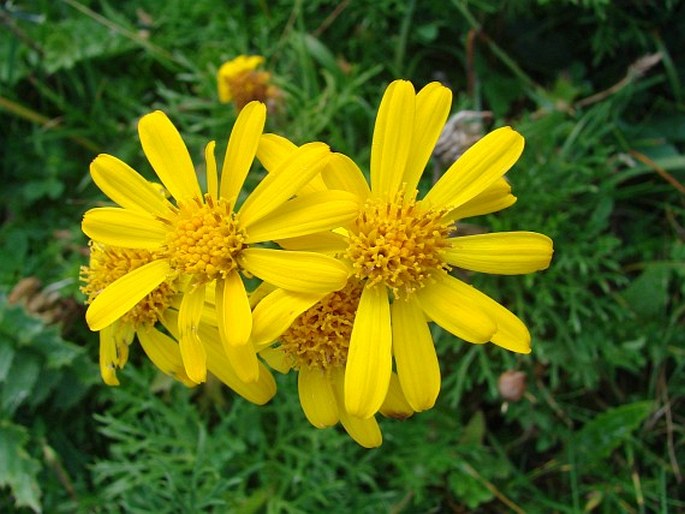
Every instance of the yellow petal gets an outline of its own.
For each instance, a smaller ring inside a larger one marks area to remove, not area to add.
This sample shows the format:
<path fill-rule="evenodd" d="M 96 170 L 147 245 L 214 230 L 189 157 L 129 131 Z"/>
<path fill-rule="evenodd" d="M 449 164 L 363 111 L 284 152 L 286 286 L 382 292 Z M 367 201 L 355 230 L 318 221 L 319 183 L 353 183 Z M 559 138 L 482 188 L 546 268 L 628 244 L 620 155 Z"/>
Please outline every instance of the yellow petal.
<path fill-rule="evenodd" d="M 117 347 L 118 363 L 120 368 L 124 367 L 128 360 L 129 352 L 129 348 L 135 337 L 136 333 L 135 326 L 131 323 L 126 323 L 118 322 L 109 326 L 109 328 L 114 328 L 114 333 L 115 343 Z"/>
<path fill-rule="evenodd" d="M 144 351 L 150 360 L 164 373 L 180 381 L 186 385 L 191 386 L 195 384 L 187 377 L 178 343 L 173 339 L 167 335 L 152 327 L 142 327 L 137 330 L 138 339 Z"/>
<path fill-rule="evenodd" d="M 271 173 L 280 171 L 280 167 L 298 147 L 293 143 L 284 137 L 274 134 L 264 134 L 260 140 L 259 146 L 257 152 L 257 157 L 267 171 Z M 312 193 L 319 191 L 325 191 L 327 188 L 320 176 L 318 174 L 300 189 L 300 194 Z"/>
<path fill-rule="evenodd" d="M 101 376 L 104 383 L 110 386 L 116 386 L 120 384 L 116 374 L 117 369 L 122 369 L 115 337 L 114 338 L 115 323 L 102 329 L 99 333 L 99 364 Z"/>
<path fill-rule="evenodd" d="M 336 228 L 348 224 L 357 216 L 359 208 L 358 198 L 353 194 L 343 191 L 323 191 L 299 196 L 282 204 L 270 213 L 251 224 L 243 224 L 247 234 L 246 244 L 286 238 L 298 237 Z"/>
<path fill-rule="evenodd" d="M 212 355 L 214 355 L 213 347 L 217 347 L 222 355 L 222 360 L 213 359 L 207 366 L 213 374 L 220 376 L 216 369 L 227 364 L 231 367 L 228 372 L 233 373 L 238 381 L 242 384 L 250 384 L 260 380 L 260 364 L 257 358 L 256 351 L 254 346 L 249 340 L 245 344 L 235 345 L 226 343 L 226 334 L 223 334 L 217 327 L 202 323 L 200 326 L 199 334 L 209 354 L 211 346 L 212 348 Z M 227 325 L 226 330 L 230 333 L 231 327 Z M 237 390 L 235 385 L 228 384 L 233 388 Z M 228 375 L 220 375 L 227 379 Z"/>
<path fill-rule="evenodd" d="M 404 172 L 412 143 L 416 102 L 415 91 L 411 83 L 403 80 L 396 80 L 387 87 L 379 107 L 373 134 L 370 163 L 371 190 L 375 196 L 391 197 L 398 191 L 403 179 Z"/>
<path fill-rule="evenodd" d="M 326 167 L 322 170 L 321 175 L 326 187 L 330 189 L 348 191 L 356 195 L 361 203 L 370 195 L 370 190 L 367 181 L 359 167 L 346 155 L 339 153 L 333 153 Z"/>
<path fill-rule="evenodd" d="M 499 211 L 509 207 L 516 202 L 516 197 L 511 194 L 511 187 L 507 180 L 502 177 L 486 189 L 467 202 L 456 208 L 448 212 L 442 219 L 442 221 L 453 221 L 469 217 L 487 214 Z"/>
<path fill-rule="evenodd" d="M 391 376 L 390 385 L 385 399 L 380 409 L 380 413 L 387 417 L 403 420 L 413 415 L 414 411 L 408 402 L 404 393 L 401 388 L 399 379 L 396 373 L 392 372 Z"/>
<path fill-rule="evenodd" d="M 201 323 L 199 327 L 199 335 L 207 354 L 207 367 L 209 371 L 230 388 L 253 403 L 263 404 L 270 400 L 276 389 L 275 383 L 270 373 L 262 364 L 258 362 L 252 345 L 245 345 L 234 348 L 239 352 L 228 357 L 216 327 Z M 171 310 L 167 310 L 162 320 L 163 324 L 174 336 L 178 338 L 178 314 Z"/>
<path fill-rule="evenodd" d="M 257 150 L 256 155 L 263 167 L 269 172 L 277 170 L 298 147 L 285 137 L 271 133 L 266 133 L 261 136 Z"/>
<path fill-rule="evenodd" d="M 204 346 L 199 336 L 199 328 L 205 297 L 205 285 L 196 285 L 183 295 L 178 320 L 179 344 L 181 355 L 186 372 L 191 381 L 199 384 L 206 380 L 207 364 L 207 358 Z"/>
<path fill-rule="evenodd" d="M 263 405 L 273 398 L 276 392 L 276 384 L 272 375 L 266 367 L 262 364 L 258 362 L 258 375 L 256 379 L 248 381 L 242 380 L 231 365 L 227 364 L 226 358 L 222 361 L 215 352 L 214 347 L 208 350 L 208 365 L 209 371 L 219 379 L 223 383 L 245 399 L 257 405 Z"/>
<path fill-rule="evenodd" d="M 518 159 L 524 148 L 524 138 L 509 127 L 502 127 L 491 132 L 477 142 L 464 153 L 443 175 L 423 199 L 430 207 L 441 208 L 445 207 L 453 209 L 472 199 L 485 190 L 503 176 Z"/>
<path fill-rule="evenodd" d="M 345 411 L 345 403 L 343 398 L 344 382 L 344 373 L 340 370 L 334 370 L 331 379 L 338 408 L 338 413 L 343 426 L 352 439 L 364 448 L 374 448 L 382 445 L 382 435 L 378 424 L 374 416 L 366 419 L 353 416 Z"/>
<path fill-rule="evenodd" d="M 128 312 L 149 293 L 171 276 L 172 272 L 166 260 L 155 260 L 131 271 L 118 279 L 105 288 L 90 304 L 86 313 L 86 320 L 91 330 L 98 331 L 108 326 Z"/>
<path fill-rule="evenodd" d="M 362 293 L 355 318 L 351 335 L 345 374 L 345 401 L 346 411 L 352 416 L 363 418 L 370 418 L 378 411 L 387 394 L 392 366 L 392 354 L 391 349 L 392 337 L 388 294 L 384 285 L 366 286 Z"/>
<path fill-rule="evenodd" d="M 129 347 L 135 336 L 135 330 L 132 324 L 119 321 L 111 324 L 104 328 L 100 332 L 100 350 L 105 344 L 106 361 L 113 366 L 113 370 L 119 369 L 123 369 L 128 360 L 129 352 Z M 101 351 L 100 356 L 101 372 L 103 363 L 103 356 Z M 106 382 L 108 385 L 118 385 L 118 380 L 116 384 L 110 384 Z"/>
<path fill-rule="evenodd" d="M 471 343 L 487 343 L 497 330 L 497 326 L 488 307 L 489 303 L 483 299 L 484 295 L 473 287 L 453 277 L 446 275 L 416 292 L 416 297 L 421 307 L 429 318 L 449 332 Z"/>
<path fill-rule="evenodd" d="M 497 330 L 491 338 L 492 343 L 513 352 L 527 354 L 531 352 L 531 336 L 526 326 L 520 319 L 507 309 L 493 299 L 481 292 L 476 290 L 478 297 L 478 301 L 497 324 Z"/>
<path fill-rule="evenodd" d="M 199 198 L 202 196 L 189 152 L 180 134 L 166 115 L 160 111 L 155 111 L 142 117 L 138 125 L 138 131 L 144 153 L 158 176 L 166 188 L 177 201 Z"/>
<path fill-rule="evenodd" d="M 267 347 L 260 351 L 259 350 L 259 355 L 269 366 L 271 368 L 283 374 L 288 373 L 292 368 L 291 360 L 287 357 L 285 353 L 281 348 Z"/>
<path fill-rule="evenodd" d="M 298 195 L 310 194 L 323 192 L 329 190 L 322 178 L 321 174 L 317 174 L 306 184 L 299 190 Z"/>
<path fill-rule="evenodd" d="M 254 159 L 266 119 L 266 105 L 255 101 L 247 104 L 240 112 L 231 133 L 228 144 L 221 172 L 220 196 L 229 201 L 233 207 Z"/>
<path fill-rule="evenodd" d="M 324 371 L 317 369 L 311 369 L 305 366 L 300 369 L 298 375 L 298 390 L 300 402 L 305 415 L 311 424 L 318 428 L 323 428 L 335 425 L 339 421 L 337 404 L 335 398 L 330 380 Z"/>
<path fill-rule="evenodd" d="M 169 227 L 162 222 L 142 212 L 112 207 L 101 207 L 92 209 L 85 213 L 82 223 L 82 230 L 91 239 L 113 246 L 142 249 L 156 249 L 164 242 Z"/>
<path fill-rule="evenodd" d="M 101 154 L 90 164 L 90 172 L 94 182 L 109 198 L 125 209 L 167 218 L 170 213 L 172 206 L 154 185 L 145 179 L 128 165 L 115 157 L 107 154 Z"/>
<path fill-rule="evenodd" d="M 395 300 L 391 307 L 393 343 L 393 349 L 399 381 L 407 401 L 415 411 L 419 412 L 432 408 L 440 390 L 440 370 L 435 349 L 429 328 L 421 307 L 414 298 L 407 300 Z"/>
<path fill-rule="evenodd" d="M 289 291 L 282 289 L 276 289 L 261 300 L 253 310 L 253 323 L 252 340 L 258 349 L 270 344 L 279 338 L 290 326 L 295 319 L 325 296 L 328 293 L 301 293 Z"/>
<path fill-rule="evenodd" d="M 329 147 L 321 143 L 308 143 L 299 148 L 294 152 L 276 169 L 262 180 L 245 200 L 239 211 L 241 222 L 246 225 L 252 224 L 268 214 L 294 195 L 317 174 L 327 163 L 330 153 Z"/>
<path fill-rule="evenodd" d="M 311 251 L 315 252 L 328 253 L 332 255 L 345 251 L 348 246 L 348 238 L 340 233 L 326 231 L 299 237 L 283 239 L 277 239 L 276 241 L 279 245 L 288 250 Z"/>
<path fill-rule="evenodd" d="M 223 280 L 218 280 L 216 284 L 216 310 L 219 333 L 225 345 L 236 346 L 247 344 L 252 328 L 252 314 L 247 294 L 241 277 L 238 271 L 234 270 Z"/>
<path fill-rule="evenodd" d="M 215 153 L 215 141 L 210 141 L 205 148 L 206 177 L 207 187 L 207 193 L 213 198 L 218 198 L 218 174 Z"/>
<path fill-rule="evenodd" d="M 305 252 L 260 248 L 247 248 L 238 256 L 239 264 L 251 274 L 273 285 L 290 291 L 311 293 L 336 291 L 342 288 L 346 284 L 348 273 L 347 267 L 341 262 L 332 257 L 311 252 Z"/>
<path fill-rule="evenodd" d="M 275 290 L 276 288 L 270 284 L 262 282 L 249 294 L 249 299 L 250 307 L 253 308 L 267 295 Z"/>
<path fill-rule="evenodd" d="M 553 251 L 553 244 L 550 238 L 542 234 L 530 232 L 501 232 L 503 233 L 480 234 L 453 238 L 449 240 L 450 246 L 444 253 L 445 260 L 451 265 L 478 272 L 508 275 L 530 273 L 545 269 L 549 266 Z"/>
<path fill-rule="evenodd" d="M 258 380 L 260 376 L 260 364 L 257 357 L 256 350 L 253 344 L 249 340 L 247 344 L 239 345 L 229 345 L 223 342 L 223 347 L 224 355 L 230 363 L 240 381 L 246 383 L 251 383 Z"/>
<path fill-rule="evenodd" d="M 450 90 L 437 82 L 432 82 L 420 90 L 416 97 L 416 115 L 411 143 L 410 152 L 402 181 L 406 184 L 407 195 L 413 196 L 421 176 L 433 151 L 447 119 L 451 106 L 452 94 Z"/>
<path fill-rule="evenodd" d="M 254 348 L 251 344 L 230 348 L 230 355 L 225 351 L 225 347 L 220 340 L 218 332 L 215 328 L 201 325 L 200 330 L 200 336 L 207 352 L 207 364 L 208 370 L 226 385 L 252 403 L 262 405 L 270 400 L 276 392 L 276 385 L 272 375 L 264 365 L 258 362 Z"/>

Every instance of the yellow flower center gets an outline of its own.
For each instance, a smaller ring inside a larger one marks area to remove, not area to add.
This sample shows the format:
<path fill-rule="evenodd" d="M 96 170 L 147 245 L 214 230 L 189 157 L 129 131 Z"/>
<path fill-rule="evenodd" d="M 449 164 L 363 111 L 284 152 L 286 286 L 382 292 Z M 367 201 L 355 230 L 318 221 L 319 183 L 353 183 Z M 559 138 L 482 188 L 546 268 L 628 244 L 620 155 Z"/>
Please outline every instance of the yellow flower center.
<path fill-rule="evenodd" d="M 297 370 L 303 367 L 325 370 L 345 366 L 353 324 L 362 289 L 362 284 L 352 278 L 342 290 L 331 293 L 298 317 L 291 326 L 281 337 L 281 348 Z"/>
<path fill-rule="evenodd" d="M 89 266 L 81 266 L 79 278 L 82 282 L 81 291 L 88 296 L 86 303 L 90 303 L 108 286 L 116 280 L 141 266 L 161 257 L 147 250 L 118 248 L 98 243 L 90 242 L 90 259 Z M 155 325 L 163 313 L 171 304 L 178 291 L 176 285 L 173 281 L 165 281 L 147 295 L 120 319 L 125 323 L 129 323 L 136 327 Z"/>
<path fill-rule="evenodd" d="M 448 245 L 447 240 L 453 227 L 452 223 L 441 222 L 444 212 L 440 210 L 423 210 L 415 199 L 407 200 L 401 191 L 392 200 L 372 199 L 367 200 L 351 229 L 348 248 L 346 253 L 358 278 L 367 280 L 370 285 L 382 283 L 392 290 L 396 298 L 408 296 L 428 283 L 438 273 L 444 273 L 449 267 L 441 254 Z"/>
<path fill-rule="evenodd" d="M 205 201 L 198 199 L 180 204 L 176 218 L 172 222 L 173 228 L 167 237 L 166 246 L 166 254 L 172 267 L 185 274 L 193 276 L 194 280 L 201 283 L 227 277 L 229 273 L 238 267 L 237 256 L 245 246 L 246 233 L 239 225 L 229 203 L 222 199 L 215 201 L 210 195 L 205 195 Z"/>

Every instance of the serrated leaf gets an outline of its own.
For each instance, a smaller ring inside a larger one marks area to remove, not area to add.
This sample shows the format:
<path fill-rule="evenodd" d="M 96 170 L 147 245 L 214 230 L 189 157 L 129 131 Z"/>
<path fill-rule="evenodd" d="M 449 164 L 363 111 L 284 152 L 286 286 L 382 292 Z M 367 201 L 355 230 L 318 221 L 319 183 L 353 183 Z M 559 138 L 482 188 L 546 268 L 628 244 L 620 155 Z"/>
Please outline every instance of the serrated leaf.
<path fill-rule="evenodd" d="M 8 486 L 14 497 L 15 507 L 27 507 L 36 512 L 41 512 L 41 491 L 36 478 L 40 470 L 40 464 L 28 454 L 25 447 L 29 440 L 28 432 L 25 428 L 6 421 L 0 421 L 0 487 Z"/>
<path fill-rule="evenodd" d="M 621 294 L 624 299 L 638 316 L 644 318 L 649 318 L 656 317 L 662 314 L 665 310 L 668 299 L 668 282 L 670 271 L 668 267 L 657 264 L 647 266 L 640 276 L 633 281 Z"/>
<path fill-rule="evenodd" d="M 478 409 L 470 419 L 464 428 L 464 429 L 460 438 L 460 444 L 467 445 L 482 445 L 483 439 L 486 431 L 485 418 L 482 411 Z"/>
<path fill-rule="evenodd" d="M 482 504 L 492 500 L 494 496 L 493 494 L 482 481 L 477 479 L 473 474 L 468 472 L 471 468 L 468 463 L 449 474 L 448 481 L 451 492 L 457 500 L 464 503 L 470 509 L 475 509 Z"/>
<path fill-rule="evenodd" d="M 593 419 L 585 424 L 573 437 L 571 443 L 575 452 L 575 458 L 585 464 L 606 458 L 623 442 L 630 437 L 632 433 L 646 418 L 652 410 L 653 405 L 652 401 L 642 401 L 616 407 L 598 415 Z"/>
<path fill-rule="evenodd" d="M 16 356 L 9 371 L 7 378 L 3 384 L 0 397 L 0 406 L 3 412 L 11 414 L 32 394 L 32 390 L 38 380 L 41 368 L 40 362 L 36 356 L 27 352 L 23 352 Z"/>
<path fill-rule="evenodd" d="M 7 377 L 12 364 L 13 359 L 15 355 L 15 351 L 13 347 L 8 343 L 10 342 L 4 339 L 0 341 L 0 383 L 4 382 Z"/>

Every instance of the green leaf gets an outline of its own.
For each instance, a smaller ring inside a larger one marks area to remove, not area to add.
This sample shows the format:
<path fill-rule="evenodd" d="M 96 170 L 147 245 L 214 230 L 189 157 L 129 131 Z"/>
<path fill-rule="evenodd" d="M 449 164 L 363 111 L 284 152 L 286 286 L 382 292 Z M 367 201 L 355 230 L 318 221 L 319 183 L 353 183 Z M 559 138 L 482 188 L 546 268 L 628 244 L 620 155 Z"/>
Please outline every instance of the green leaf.
<path fill-rule="evenodd" d="M 571 441 L 572 448 L 575 452 L 575 459 L 581 463 L 588 464 L 606 458 L 623 442 L 630 437 L 632 433 L 646 418 L 652 410 L 653 405 L 652 401 L 642 401 L 616 407 L 598 415 L 593 419 L 585 424 L 573 437 Z"/>
<path fill-rule="evenodd" d="M 41 368 L 40 362 L 36 356 L 28 352 L 21 352 L 13 361 L 8 378 L 4 383 L 2 388 L 0 400 L 0 406 L 4 412 L 12 413 L 32 395 L 33 389 L 39 377 Z"/>
<path fill-rule="evenodd" d="M 6 380 L 7 377 L 12 364 L 12 362 L 16 352 L 5 338 L 0 341 L 0 383 Z"/>
<path fill-rule="evenodd" d="M 335 57 L 331 52 L 320 40 L 309 34 L 303 35 L 303 40 L 306 48 L 310 55 L 326 70 L 338 77 L 342 74 L 340 67 Z"/>
<path fill-rule="evenodd" d="M 658 264 L 653 264 L 647 266 L 640 276 L 633 281 L 622 293 L 622 296 L 638 317 L 645 318 L 653 318 L 662 315 L 665 311 L 668 299 L 668 281 L 670 274 L 670 269 L 666 266 Z"/>
<path fill-rule="evenodd" d="M 0 421 L 0 487 L 8 486 L 14 496 L 15 506 L 20 507 L 27 507 L 36 512 L 41 512 L 41 490 L 36 479 L 37 475 L 40 470 L 40 464 L 28 454 L 25 447 L 29 441 L 28 431 L 23 427 L 13 424 L 8 421 Z"/>
<path fill-rule="evenodd" d="M 469 445 L 482 445 L 486 429 L 484 413 L 478 409 L 470 419 L 464 428 L 463 432 L 460 439 L 460 444 Z"/>

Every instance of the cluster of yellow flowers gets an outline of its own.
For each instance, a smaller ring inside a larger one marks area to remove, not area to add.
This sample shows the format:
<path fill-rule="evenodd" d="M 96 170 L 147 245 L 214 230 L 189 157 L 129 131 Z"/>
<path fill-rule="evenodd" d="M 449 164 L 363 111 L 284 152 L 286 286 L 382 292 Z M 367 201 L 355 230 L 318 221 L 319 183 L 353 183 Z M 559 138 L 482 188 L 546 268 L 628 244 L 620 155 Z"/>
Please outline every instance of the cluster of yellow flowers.
<path fill-rule="evenodd" d="M 403 418 L 433 407 L 440 389 L 440 369 L 428 323 L 432 322 L 465 341 L 478 344 L 490 342 L 517 353 L 530 352 L 530 335 L 524 324 L 503 306 L 450 273 L 455 268 L 485 273 L 524 274 L 548 268 L 553 250 L 550 238 L 534 232 L 515 232 L 460 235 L 458 220 L 501 210 L 516 202 L 504 176 L 523 152 L 524 138 L 507 126 L 485 135 L 450 166 L 424 197 L 418 198 L 417 186 L 451 110 L 451 90 L 432 82 L 417 93 L 409 81 L 398 80 L 389 85 L 380 103 L 371 144 L 370 182 L 353 160 L 318 141 L 297 146 L 281 135 L 263 133 L 267 110 L 263 102 L 251 101 L 238 113 L 219 173 L 213 140 L 205 146 L 205 177 L 199 177 L 180 134 L 165 114 L 157 110 L 141 118 L 138 127 L 141 145 L 161 184 L 148 181 L 118 158 L 104 154 L 93 160 L 90 170 L 94 182 L 117 206 L 92 208 L 85 214 L 81 228 L 91 240 L 90 264 L 80 272 L 89 304 L 85 319 L 92 330 L 100 333 L 100 369 L 106 384 L 117 384 L 116 371 L 126 364 L 129 344 L 136 338 L 157 368 L 188 385 L 203 383 L 208 371 L 245 398 L 260 405 L 270 400 L 277 389 L 270 370 L 298 372 L 299 401 L 308 420 L 320 429 L 340 423 L 359 445 L 373 448 L 383 442 L 375 414 Z M 256 157 L 268 173 L 248 195 L 241 190 Z M 245 279 L 256 277 L 261 283 L 252 291 Z"/>

